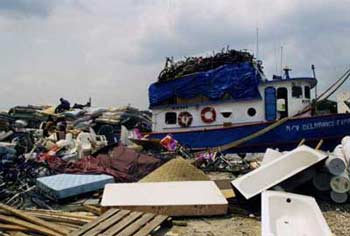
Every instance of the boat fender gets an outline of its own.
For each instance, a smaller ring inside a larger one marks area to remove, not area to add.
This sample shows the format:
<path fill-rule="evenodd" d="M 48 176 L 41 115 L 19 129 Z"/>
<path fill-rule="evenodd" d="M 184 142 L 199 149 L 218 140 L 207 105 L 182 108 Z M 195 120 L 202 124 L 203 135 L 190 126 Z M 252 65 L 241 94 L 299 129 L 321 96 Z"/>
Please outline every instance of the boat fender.
<path fill-rule="evenodd" d="M 186 128 L 184 127 L 188 127 L 192 124 L 193 118 L 192 114 L 186 111 L 182 112 L 181 111 L 178 117 L 178 122 L 181 127 Z"/>
<path fill-rule="evenodd" d="M 201 118 L 204 123 L 211 123 L 215 121 L 216 119 L 216 112 L 214 108 L 212 107 L 204 107 L 206 108 L 202 109 L 201 114 Z"/>

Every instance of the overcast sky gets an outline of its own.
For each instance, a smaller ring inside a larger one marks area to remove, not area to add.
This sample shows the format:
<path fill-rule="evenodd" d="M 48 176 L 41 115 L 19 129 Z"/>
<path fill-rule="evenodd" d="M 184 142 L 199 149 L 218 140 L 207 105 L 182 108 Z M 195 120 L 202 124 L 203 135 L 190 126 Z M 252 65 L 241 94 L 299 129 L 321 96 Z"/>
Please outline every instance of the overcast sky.
<path fill-rule="evenodd" d="M 185 56 L 210 54 L 213 50 L 218 51 L 227 46 L 237 49 L 247 49 L 255 54 L 256 42 L 256 28 L 259 27 L 259 58 L 263 60 L 267 78 L 280 69 L 280 46 L 284 48 L 284 63 L 293 69 L 292 75 L 301 76 L 312 76 L 310 65 L 315 64 L 321 91 L 341 74 L 350 63 L 350 0 L 325 1 L 321 0 L 235 0 L 218 1 L 206 0 L 123 0 L 74 0 L 0 0 L 0 107 L 33 104 L 55 104 L 60 97 L 65 97 L 71 101 L 84 103 L 91 95 L 94 105 L 105 106 L 114 106 L 131 104 L 140 108 L 148 108 L 148 85 L 155 81 L 167 55 L 180 59 Z M 342 90 L 350 89 L 349 82 Z"/>

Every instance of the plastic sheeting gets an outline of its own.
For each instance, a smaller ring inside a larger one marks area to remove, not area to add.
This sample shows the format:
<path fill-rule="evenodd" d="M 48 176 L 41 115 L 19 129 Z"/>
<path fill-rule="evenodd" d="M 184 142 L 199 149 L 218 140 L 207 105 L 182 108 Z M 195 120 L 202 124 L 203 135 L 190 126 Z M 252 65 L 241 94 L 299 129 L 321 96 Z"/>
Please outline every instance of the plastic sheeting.
<path fill-rule="evenodd" d="M 252 99 L 261 98 L 260 94 L 258 90 L 258 85 L 261 80 L 261 76 L 251 64 L 252 63 L 242 63 L 238 64 L 226 64 L 215 69 L 204 72 L 195 73 L 176 80 L 153 83 L 149 88 L 149 93 L 150 107 L 154 107 L 171 98 L 176 97 L 190 99 L 202 95 L 207 97 L 211 100 L 219 100 L 226 94 L 231 95 L 232 99 Z"/>

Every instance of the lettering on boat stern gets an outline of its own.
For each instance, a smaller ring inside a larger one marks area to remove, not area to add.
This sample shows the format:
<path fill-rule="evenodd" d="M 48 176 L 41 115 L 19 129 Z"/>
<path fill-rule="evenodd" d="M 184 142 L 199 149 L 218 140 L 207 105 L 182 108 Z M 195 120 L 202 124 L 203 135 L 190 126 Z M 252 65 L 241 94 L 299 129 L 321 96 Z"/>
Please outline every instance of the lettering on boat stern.
<path fill-rule="evenodd" d="M 292 132 L 305 131 L 318 129 L 329 128 L 348 125 L 350 124 L 350 118 L 345 118 L 347 119 L 341 119 L 326 121 L 320 121 L 308 122 L 303 124 L 287 125 L 286 126 L 286 131 L 288 132 Z"/>

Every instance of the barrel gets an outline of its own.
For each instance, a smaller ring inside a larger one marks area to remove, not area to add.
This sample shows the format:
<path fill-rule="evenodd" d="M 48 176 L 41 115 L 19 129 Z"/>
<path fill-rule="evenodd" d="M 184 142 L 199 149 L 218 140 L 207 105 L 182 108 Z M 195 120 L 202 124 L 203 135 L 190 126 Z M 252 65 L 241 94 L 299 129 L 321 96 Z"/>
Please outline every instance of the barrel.
<path fill-rule="evenodd" d="M 330 154 L 325 163 L 326 166 L 329 172 L 334 175 L 339 175 L 345 171 L 347 165 L 345 160 L 344 157 L 345 156 L 340 157 L 334 154 Z"/>
<path fill-rule="evenodd" d="M 349 191 L 350 189 L 350 182 L 349 175 L 347 171 L 345 171 L 340 175 L 332 177 L 331 182 L 330 180 L 330 185 L 332 190 L 338 193 L 344 193 Z"/>
<path fill-rule="evenodd" d="M 339 193 L 332 191 L 331 190 L 330 196 L 333 201 L 337 203 L 345 203 L 348 199 L 348 194 L 346 193 Z"/>
<path fill-rule="evenodd" d="M 324 172 L 318 172 L 313 178 L 312 182 L 316 189 L 320 191 L 327 191 L 331 189 L 330 187 L 330 183 L 332 176 L 330 173 Z"/>

